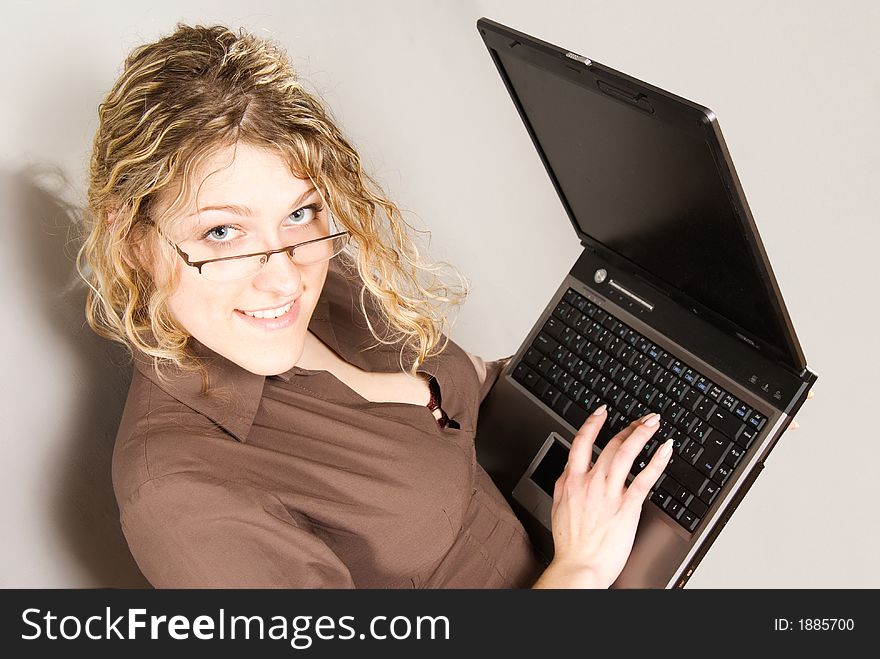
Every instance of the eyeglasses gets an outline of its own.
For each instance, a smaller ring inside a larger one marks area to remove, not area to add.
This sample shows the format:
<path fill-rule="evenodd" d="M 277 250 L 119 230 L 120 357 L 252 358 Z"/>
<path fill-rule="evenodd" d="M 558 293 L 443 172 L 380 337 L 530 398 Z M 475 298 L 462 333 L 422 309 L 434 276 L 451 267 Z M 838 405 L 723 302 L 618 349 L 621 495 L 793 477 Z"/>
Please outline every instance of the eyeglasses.
<path fill-rule="evenodd" d="M 191 261 L 189 256 L 175 243 L 163 235 L 174 248 L 188 266 L 196 268 L 201 275 L 211 281 L 221 283 L 244 279 L 255 275 L 266 265 L 273 254 L 285 252 L 293 262 L 301 266 L 313 265 L 330 259 L 342 252 L 349 242 L 350 234 L 347 230 L 338 233 L 313 239 L 278 249 L 255 253 L 197 261 Z"/>

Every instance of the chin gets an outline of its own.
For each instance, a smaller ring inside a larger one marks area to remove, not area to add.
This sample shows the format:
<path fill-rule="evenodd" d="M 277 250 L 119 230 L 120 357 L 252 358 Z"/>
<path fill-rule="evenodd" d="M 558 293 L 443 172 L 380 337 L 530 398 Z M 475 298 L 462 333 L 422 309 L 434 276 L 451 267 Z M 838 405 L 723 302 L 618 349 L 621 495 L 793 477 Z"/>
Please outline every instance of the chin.
<path fill-rule="evenodd" d="M 300 358 L 302 353 L 302 347 L 299 350 L 291 351 L 284 355 L 281 351 L 272 351 L 260 356 L 248 355 L 243 355 L 241 360 L 232 360 L 244 369 L 257 375 L 268 376 L 277 375 L 288 371 L 296 365 Z"/>

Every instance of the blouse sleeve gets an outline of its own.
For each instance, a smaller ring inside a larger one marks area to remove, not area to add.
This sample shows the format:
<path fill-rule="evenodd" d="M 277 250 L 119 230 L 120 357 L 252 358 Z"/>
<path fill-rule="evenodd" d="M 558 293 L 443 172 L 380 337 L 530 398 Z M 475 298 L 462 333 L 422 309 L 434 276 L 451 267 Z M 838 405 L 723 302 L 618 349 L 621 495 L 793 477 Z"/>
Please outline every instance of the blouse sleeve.
<path fill-rule="evenodd" d="M 238 482 L 220 480 L 184 471 L 148 481 L 137 490 L 123 508 L 121 517 L 122 527 L 130 549 L 144 576 L 157 588 L 354 588 L 352 578 L 344 563 L 309 527 L 307 520 L 291 512 L 272 494 Z"/>
<path fill-rule="evenodd" d="M 471 360 L 477 373 L 480 384 L 480 390 L 478 399 L 481 404 L 499 377 L 501 372 L 513 356 L 487 362 L 480 357 L 469 352 L 466 353 Z"/>

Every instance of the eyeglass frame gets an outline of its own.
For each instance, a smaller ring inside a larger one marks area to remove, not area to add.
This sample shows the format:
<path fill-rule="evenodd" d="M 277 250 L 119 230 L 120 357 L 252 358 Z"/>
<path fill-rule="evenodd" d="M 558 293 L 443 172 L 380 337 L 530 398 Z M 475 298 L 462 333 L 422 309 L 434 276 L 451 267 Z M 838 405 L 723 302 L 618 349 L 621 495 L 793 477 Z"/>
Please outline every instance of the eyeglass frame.
<path fill-rule="evenodd" d="M 221 257 L 199 261 L 190 261 L 190 257 L 179 246 L 166 236 L 160 233 L 167 242 L 174 247 L 177 252 L 184 261 L 186 265 L 196 268 L 199 274 L 202 275 L 202 267 L 207 264 L 215 262 L 234 260 L 259 256 L 266 256 L 266 261 L 262 264 L 261 268 L 267 264 L 270 257 L 274 254 L 284 252 L 289 252 L 292 258 L 296 248 L 309 244 L 334 239 L 343 236 L 348 236 L 350 239 L 350 231 L 343 231 L 338 233 L 323 237 L 301 242 L 289 246 L 263 252 L 259 252 L 225 257 Z M 258 270 L 253 274 L 255 275 L 260 271 Z"/>

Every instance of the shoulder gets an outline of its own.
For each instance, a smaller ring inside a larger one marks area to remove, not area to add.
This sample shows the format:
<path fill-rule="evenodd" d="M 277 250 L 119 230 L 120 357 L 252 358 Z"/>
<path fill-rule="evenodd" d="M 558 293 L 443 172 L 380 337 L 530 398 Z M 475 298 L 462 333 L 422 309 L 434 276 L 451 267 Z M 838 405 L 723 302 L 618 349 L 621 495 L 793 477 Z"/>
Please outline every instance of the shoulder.
<path fill-rule="evenodd" d="M 117 501 L 121 509 L 143 483 L 168 475 L 197 468 L 209 476 L 219 476 L 223 470 L 212 456 L 219 448 L 222 455 L 236 440 L 207 417 L 178 400 L 135 368 L 114 446 L 112 464 L 112 479 Z"/>

